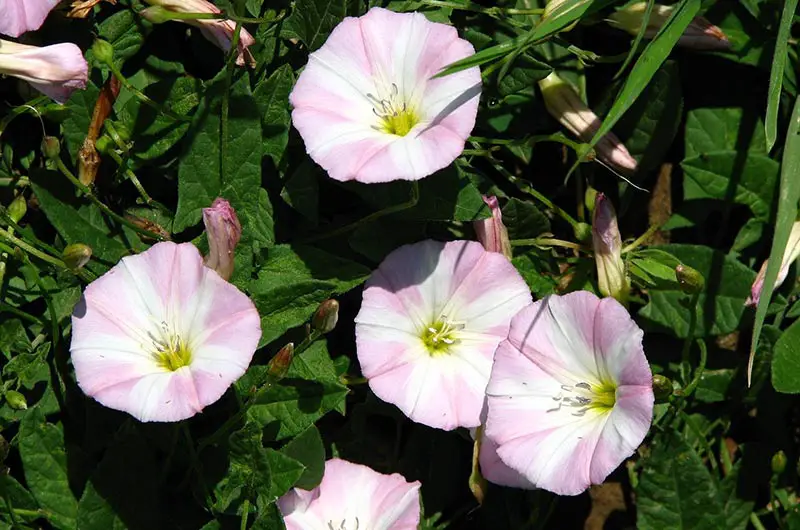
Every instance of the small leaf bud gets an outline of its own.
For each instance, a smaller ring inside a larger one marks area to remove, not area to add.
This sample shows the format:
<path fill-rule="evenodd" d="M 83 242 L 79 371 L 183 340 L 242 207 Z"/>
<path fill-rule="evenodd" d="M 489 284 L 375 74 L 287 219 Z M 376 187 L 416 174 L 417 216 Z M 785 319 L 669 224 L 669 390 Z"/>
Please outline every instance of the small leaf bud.
<path fill-rule="evenodd" d="M 660 374 L 655 374 L 653 377 L 653 390 L 656 403 L 664 403 L 668 401 L 673 392 L 674 387 L 672 381 L 668 378 Z"/>
<path fill-rule="evenodd" d="M 47 159 L 52 160 L 58 158 L 60 151 L 60 143 L 58 138 L 50 136 L 45 136 L 42 141 L 41 145 L 41 149 L 44 155 Z"/>
<path fill-rule="evenodd" d="M 5 393 L 5 397 L 7 402 L 12 409 L 17 410 L 27 410 L 28 407 L 26 399 L 21 393 L 13 390 L 7 390 Z"/>
<path fill-rule="evenodd" d="M 772 456 L 771 463 L 771 467 L 773 474 L 777 475 L 781 475 L 784 471 L 786 467 L 787 463 L 787 458 L 785 453 L 781 449 Z"/>
<path fill-rule="evenodd" d="M 101 39 L 96 39 L 92 46 L 92 50 L 95 58 L 100 62 L 109 65 L 113 65 L 114 51 L 113 46 L 108 42 Z"/>
<path fill-rule="evenodd" d="M 697 294 L 703 290 L 705 283 L 704 277 L 696 270 L 688 266 L 681 264 L 676 267 L 675 271 L 677 280 L 683 292 L 689 294 Z"/>
<path fill-rule="evenodd" d="M 288 343 L 270 360 L 267 366 L 267 370 L 269 375 L 276 380 L 280 380 L 284 378 L 288 372 L 292 362 L 294 354 L 294 343 Z"/>
<path fill-rule="evenodd" d="M 62 258 L 65 263 L 70 269 L 75 270 L 80 269 L 88 263 L 92 255 L 92 247 L 79 243 L 67 245 L 62 254 Z"/>
<path fill-rule="evenodd" d="M 322 302 L 312 317 L 312 328 L 323 334 L 332 331 L 335 327 L 338 321 L 339 304 L 337 300 L 333 299 L 329 299 L 323 302 Z"/>
<path fill-rule="evenodd" d="M 24 196 L 20 194 L 14 199 L 8 207 L 7 212 L 9 216 L 15 223 L 19 223 L 19 222 L 24 216 L 27 211 L 27 201 Z"/>

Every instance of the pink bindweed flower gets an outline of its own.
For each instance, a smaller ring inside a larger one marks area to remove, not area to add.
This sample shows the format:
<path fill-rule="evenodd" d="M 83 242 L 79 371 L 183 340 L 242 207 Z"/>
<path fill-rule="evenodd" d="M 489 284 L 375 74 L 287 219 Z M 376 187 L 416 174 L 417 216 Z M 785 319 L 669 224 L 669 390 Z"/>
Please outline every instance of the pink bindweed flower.
<path fill-rule="evenodd" d="M 721 29 L 703 17 L 695 17 L 678 40 L 678 46 L 700 50 L 726 50 L 730 48 L 730 43 L 727 37 Z M 612 14 L 608 20 L 611 25 L 625 31 L 634 36 L 638 35 L 644 20 L 647 2 L 637 2 L 625 6 Z M 664 25 L 674 10 L 676 5 L 668 5 L 654 4 L 644 34 L 645 38 L 652 39 Z"/>
<path fill-rule="evenodd" d="M 22 79 L 38 90 L 59 103 L 65 103 L 75 89 L 85 89 L 88 78 L 88 66 L 79 47 L 71 43 L 64 43 L 42 47 L 24 45 L 0 39 L 0 74 L 9 75 Z"/>
<path fill-rule="evenodd" d="M 593 248 L 598 278 L 598 285 L 600 293 L 605 296 L 611 296 L 624 304 L 627 303 L 630 287 L 630 283 L 625 270 L 625 264 L 622 258 L 622 241 L 618 226 L 615 210 L 610 200 L 602 193 L 597 193 L 593 212 L 592 231 Z"/>
<path fill-rule="evenodd" d="M 127 412 L 141 421 L 173 422 L 189 418 L 218 400 L 247 369 L 261 336 L 259 315 L 250 299 L 204 264 L 199 252 L 193 245 L 161 242 L 139 255 L 125 257 L 113 268 L 88 286 L 72 317 L 73 332 L 70 350 L 78 384 L 85 393 L 107 407 Z"/>
<path fill-rule="evenodd" d="M 0 3 L 0 34 L 13 37 L 17 37 L 26 32 L 38 29 L 43 23 L 52 9 L 58 4 L 60 0 L 2 0 Z"/>
<path fill-rule="evenodd" d="M 241 237 L 242 228 L 235 211 L 227 200 L 220 198 L 216 198 L 211 207 L 203 209 L 203 219 L 207 235 L 209 247 L 209 252 L 205 259 L 205 265 L 216 271 L 224 280 L 230 279 L 234 270 L 234 251 Z"/>
<path fill-rule="evenodd" d="M 154 23 L 159 23 L 171 20 L 169 14 L 174 13 L 182 14 L 187 13 L 206 13 L 217 14 L 222 13 L 215 5 L 205 0 L 144 0 L 152 6 L 139 12 L 142 16 Z M 234 22 L 228 19 L 174 19 L 198 28 L 205 38 L 227 53 L 231 47 L 236 26 Z M 254 68 L 256 62 L 252 54 L 249 50 L 249 46 L 255 44 L 255 38 L 245 29 L 241 27 L 237 48 L 236 64 L 240 66 L 247 65 Z"/>
<path fill-rule="evenodd" d="M 486 250 L 502 254 L 510 260 L 512 257 L 512 250 L 507 230 L 502 221 L 502 213 L 496 196 L 483 196 L 483 201 L 489 208 L 491 213 L 491 217 L 486 219 L 475 221 L 473 224 L 478 239 Z"/>
<path fill-rule="evenodd" d="M 388 256 L 367 282 L 360 311 L 356 318 L 357 353 L 363 375 L 369 379 L 370 388 L 380 398 L 395 405 L 412 420 L 433 427 L 449 430 L 459 427 L 475 427 L 480 425 L 480 415 L 495 348 L 506 337 L 511 318 L 531 301 L 529 288 L 511 263 L 502 255 L 485 250 L 480 243 L 472 241 L 455 241 L 444 243 L 429 240 L 399 248 Z"/>
<path fill-rule="evenodd" d="M 397 13 L 375 6 L 363 17 L 345 19 L 335 28 L 325 44 L 311 55 L 290 96 L 293 123 L 303 138 L 309 155 L 337 181 L 355 180 L 367 183 L 421 179 L 449 165 L 462 153 L 465 143 L 475 124 L 481 87 L 480 70 L 475 67 L 440 78 L 431 78 L 449 64 L 474 54 L 472 45 L 459 37 L 455 28 L 430 21 L 421 13 Z"/>
<path fill-rule="evenodd" d="M 584 142 L 589 142 L 599 129 L 602 122 L 598 117 L 581 99 L 577 93 L 568 82 L 559 77 L 557 73 L 553 72 L 538 82 L 547 111 L 567 129 Z M 613 133 L 609 132 L 604 135 L 594 147 L 597 156 L 603 161 L 622 173 L 629 174 L 635 172 L 637 168 L 637 163 L 625 146 Z"/>
<path fill-rule="evenodd" d="M 580 291 L 561 296 L 551 295 L 523 309 L 512 321 L 508 339 L 498 346 L 487 392 L 487 419 L 485 436 L 497 445 L 497 454 L 504 463 L 534 485 L 562 495 L 577 495 L 591 485 L 600 483 L 634 451 L 644 438 L 651 424 L 654 401 L 651 372 L 642 348 L 642 332 L 622 305 L 612 298 L 600 299 L 588 292 Z"/>
<path fill-rule="evenodd" d="M 323 479 L 317 487 L 310 491 L 295 488 L 279 499 L 277 503 L 287 530 L 331 529 L 392 530 L 416 530 L 420 521 L 420 502 L 419 495 L 420 481 L 407 482 L 401 474 L 384 475 L 366 466 L 335 458 L 326 462 Z"/>
<path fill-rule="evenodd" d="M 780 268 L 773 288 L 777 289 L 785 280 L 788 274 L 789 268 L 800 256 L 800 221 L 796 221 L 793 225 L 790 234 L 782 259 Z M 762 265 L 751 288 L 751 294 L 745 302 L 745 306 L 757 306 L 759 301 L 765 278 L 768 260 L 765 260 Z"/>

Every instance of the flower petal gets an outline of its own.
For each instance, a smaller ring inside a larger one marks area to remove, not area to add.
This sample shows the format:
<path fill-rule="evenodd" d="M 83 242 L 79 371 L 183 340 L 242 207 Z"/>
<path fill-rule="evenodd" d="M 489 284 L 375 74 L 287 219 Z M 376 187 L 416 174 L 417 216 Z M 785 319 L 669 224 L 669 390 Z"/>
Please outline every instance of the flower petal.
<path fill-rule="evenodd" d="M 608 379 L 612 380 L 619 385 L 638 385 L 646 387 L 652 387 L 652 374 L 644 354 L 642 343 L 643 332 L 635 323 L 626 309 L 613 298 L 606 298 L 601 300 L 597 308 L 594 321 L 594 347 L 598 355 L 598 366 Z"/>
<path fill-rule="evenodd" d="M 49 13 L 59 2 L 59 0 L 3 0 L 0 4 L 0 34 L 15 37 L 19 37 L 22 33 L 38 29 L 43 23 Z"/>

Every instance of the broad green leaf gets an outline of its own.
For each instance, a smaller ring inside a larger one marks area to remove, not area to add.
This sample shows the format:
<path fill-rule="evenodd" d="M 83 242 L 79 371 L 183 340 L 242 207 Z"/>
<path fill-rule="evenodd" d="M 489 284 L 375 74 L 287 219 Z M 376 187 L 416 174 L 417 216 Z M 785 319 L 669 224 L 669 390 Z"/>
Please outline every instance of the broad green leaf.
<path fill-rule="evenodd" d="M 347 14 L 349 0 L 297 0 L 293 5 L 292 15 L 286 20 L 281 35 L 285 38 L 296 38 L 302 41 L 311 53 L 319 48 L 325 41 L 332 30 Z"/>
<path fill-rule="evenodd" d="M 766 143 L 761 118 L 750 110 L 731 107 L 701 108 L 692 110 L 687 114 L 685 130 L 685 155 L 687 159 L 720 151 L 727 151 L 734 152 L 741 151 L 766 155 Z"/>
<path fill-rule="evenodd" d="M 319 183 L 318 178 L 326 178 L 319 167 L 308 158 L 301 163 L 288 179 L 281 193 L 281 197 L 291 206 L 302 215 L 307 218 L 313 226 L 317 226 L 319 213 Z"/>
<path fill-rule="evenodd" d="M 717 492 L 717 485 L 699 456 L 682 440 L 675 433 L 664 437 L 652 450 L 652 454 L 645 460 L 639 484 L 636 490 L 637 498 L 637 528 L 641 530 L 727 530 L 723 520 L 724 508 Z"/>
<path fill-rule="evenodd" d="M 30 341 L 23 325 L 21 321 L 17 319 L 8 319 L 0 324 L 0 351 L 9 361 L 15 353 L 20 352 L 27 351 L 30 346 Z"/>
<path fill-rule="evenodd" d="M 303 475 L 305 471 L 305 467 L 302 463 L 288 455 L 273 449 L 265 449 L 266 458 L 269 463 L 271 474 L 271 487 L 269 491 L 270 498 L 279 498 L 292 488 Z"/>
<path fill-rule="evenodd" d="M 18 520 L 31 521 L 44 517 L 44 512 L 39 512 L 39 506 L 31 493 L 27 490 L 12 476 L 6 473 L 0 475 L 0 496 L 7 501 L 0 504 L 0 516 L 7 520 L 13 520 L 9 512 L 9 508 L 16 510 L 14 514 L 14 519 Z"/>
<path fill-rule="evenodd" d="M 288 98 L 294 84 L 294 77 L 292 69 L 287 65 L 283 65 L 273 72 L 271 76 L 257 84 L 253 93 L 261 117 L 264 148 L 264 154 L 270 156 L 277 167 L 287 146 L 290 121 Z"/>
<path fill-rule="evenodd" d="M 232 433 L 229 437 L 229 464 L 226 475 L 216 484 L 214 496 L 216 500 L 214 510 L 236 513 L 244 500 L 252 500 L 261 492 L 270 492 L 272 488 L 272 476 L 271 461 L 262 443 L 262 428 L 254 422 L 248 421 L 241 430 Z"/>
<path fill-rule="evenodd" d="M 70 115 L 63 123 L 65 146 L 61 147 L 69 152 L 69 158 L 74 161 L 76 160 L 78 151 L 86 137 L 91 119 L 95 103 L 100 93 L 99 88 L 89 79 L 85 90 L 78 90 L 74 92 L 65 105 Z"/>
<path fill-rule="evenodd" d="M 502 217 L 503 223 L 507 228 L 510 240 L 535 238 L 551 230 L 549 219 L 533 204 L 529 201 L 523 201 L 516 198 L 511 198 L 502 209 Z"/>
<path fill-rule="evenodd" d="M 632 69 L 610 110 L 589 144 L 593 148 L 603 136 L 605 136 L 645 89 L 652 78 L 666 59 L 686 28 L 697 14 L 701 4 L 701 0 L 682 0 L 662 27 L 654 39 L 648 44 Z"/>
<path fill-rule="evenodd" d="M 732 257 L 705 246 L 693 245 L 666 245 L 657 248 L 675 256 L 681 262 L 692 267 L 700 272 L 706 280 L 705 289 L 699 296 L 697 307 L 697 320 L 694 336 L 701 337 L 730 333 L 736 330 L 745 310 L 744 303 L 750 292 L 750 287 L 755 277 L 755 272 Z M 650 291 L 648 304 L 640 310 L 639 314 L 644 320 L 647 328 L 658 330 L 669 330 L 681 339 L 688 335 L 691 317 L 691 312 L 686 306 L 689 296 L 676 289 L 674 290 Z"/>
<path fill-rule="evenodd" d="M 775 345 L 774 349 L 772 367 L 772 381 L 773 385 L 779 392 L 796 394 L 800 392 L 800 320 L 796 320 L 789 328 L 785 330 Z"/>
<path fill-rule="evenodd" d="M 26 482 L 41 508 L 45 510 L 48 519 L 58 530 L 75 530 L 77 526 L 78 503 L 69 486 L 66 457 L 62 427 L 48 423 L 39 408 L 32 408 L 27 411 L 20 424 L 19 439 L 19 450 Z"/>
<path fill-rule="evenodd" d="M 139 51 L 145 40 L 145 35 L 151 26 L 149 22 L 131 10 L 122 10 L 115 13 L 99 24 L 98 36 L 113 45 L 114 51 L 114 62 L 119 66 Z"/>
<path fill-rule="evenodd" d="M 318 380 L 337 381 L 338 379 L 335 367 L 328 352 L 325 340 L 317 340 L 307 349 L 300 354 L 294 357 L 290 366 L 287 377 L 296 377 L 308 380 Z"/>
<path fill-rule="evenodd" d="M 325 465 L 325 448 L 319 430 L 313 425 L 298 435 L 281 449 L 281 452 L 302 463 L 305 467 L 305 471 L 295 484 L 299 488 L 307 490 L 311 490 L 319 484 L 323 477 Z"/>
<path fill-rule="evenodd" d="M 778 113 L 783 82 L 785 65 L 787 60 L 788 47 L 792 24 L 797 13 L 798 0 L 784 0 L 783 11 L 775 45 L 769 85 L 765 124 L 765 129 L 767 144 L 767 150 L 770 151 L 774 145 L 777 138 L 777 131 Z"/>
<path fill-rule="evenodd" d="M 522 54 L 514 60 L 513 64 L 507 74 L 501 78 L 498 84 L 498 92 L 502 97 L 528 89 L 538 81 L 548 76 L 553 70 L 550 66 L 537 60 L 529 54 Z"/>
<path fill-rule="evenodd" d="M 787 138 L 782 159 L 780 187 L 774 233 L 768 264 L 765 274 L 763 286 L 757 306 L 752 336 L 750 357 L 748 367 L 748 381 L 750 380 L 755 352 L 761 330 L 765 320 L 784 252 L 788 242 L 791 228 L 797 217 L 800 194 L 800 179 L 797 178 L 800 173 L 800 96 L 795 102 L 787 133 Z"/>

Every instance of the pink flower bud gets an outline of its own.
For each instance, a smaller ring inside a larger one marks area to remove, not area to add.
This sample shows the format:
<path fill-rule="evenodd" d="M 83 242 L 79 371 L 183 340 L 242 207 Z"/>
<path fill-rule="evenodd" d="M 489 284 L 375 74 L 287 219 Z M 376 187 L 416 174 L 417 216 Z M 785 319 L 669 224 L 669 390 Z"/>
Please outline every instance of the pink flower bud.
<path fill-rule="evenodd" d="M 701 50 L 724 50 L 729 48 L 730 44 L 726 36 L 719 27 L 712 24 L 706 19 L 702 17 L 695 17 L 678 40 L 679 46 Z M 610 24 L 629 33 L 634 36 L 638 34 L 644 19 L 644 15 L 646 8 L 646 2 L 637 2 L 615 12 L 609 19 Z M 652 8 L 645 32 L 645 37 L 652 40 L 675 9 L 674 5 L 669 6 L 657 4 Z"/>
<path fill-rule="evenodd" d="M 312 318 L 312 327 L 319 332 L 324 334 L 333 330 L 338 323 L 339 303 L 336 299 L 328 299 L 321 303 L 315 312 Z"/>
<path fill-rule="evenodd" d="M 491 213 L 491 217 L 482 220 L 476 221 L 473 224 L 478 239 L 487 251 L 501 253 L 510 260 L 512 257 L 512 252 L 507 230 L 502 221 L 502 214 L 496 196 L 483 196 L 483 200 L 489 208 Z"/>
<path fill-rule="evenodd" d="M 554 72 L 539 82 L 545 105 L 549 113 L 566 128 L 583 142 L 589 142 L 600 127 L 601 121 L 598 117 L 580 98 L 576 91 L 565 81 Z M 600 139 L 595 148 L 598 157 L 618 171 L 628 174 L 634 172 L 637 167 L 637 162 L 630 154 L 624 145 L 614 134 L 609 132 Z"/>
<path fill-rule="evenodd" d="M 212 13 L 217 14 L 222 13 L 215 5 L 205 0 L 146 0 L 147 4 L 161 8 L 154 10 L 150 8 L 145 9 L 139 13 L 152 22 L 157 23 L 164 22 L 165 11 L 179 13 Z M 236 25 L 233 21 L 225 19 L 185 19 L 180 21 L 198 28 L 204 37 L 226 52 L 230 50 Z M 253 36 L 243 27 L 240 31 L 237 52 L 236 64 L 242 66 L 247 65 L 254 68 L 256 62 L 248 47 L 255 43 Z"/>
<path fill-rule="evenodd" d="M 59 103 L 64 103 L 75 89 L 85 89 L 88 78 L 88 66 L 80 49 L 72 43 L 64 43 L 42 47 L 31 46 L 0 40 L 0 74 L 10 75 L 21 79 Z"/>
<path fill-rule="evenodd" d="M 790 234 L 782 259 L 780 268 L 774 286 L 775 289 L 782 285 L 788 274 L 789 267 L 800 257 L 800 221 L 796 221 L 793 225 Z M 751 294 L 745 302 L 745 306 L 756 306 L 759 301 L 765 278 L 768 260 L 765 260 L 761 267 L 751 288 Z"/>
<path fill-rule="evenodd" d="M 611 296 L 624 304 L 627 300 L 630 285 L 626 275 L 624 262 L 621 255 L 622 241 L 617 222 L 616 214 L 613 206 L 603 193 L 598 193 L 596 197 L 592 225 L 592 235 L 599 289 L 603 296 Z"/>
<path fill-rule="evenodd" d="M 241 225 L 234 210 L 225 199 L 217 198 L 210 208 L 203 208 L 203 219 L 206 229 L 209 246 L 209 252 L 205 259 L 205 266 L 215 270 L 223 279 L 228 280 L 232 275 L 234 268 L 234 251 L 240 239 L 242 231 Z"/>
<path fill-rule="evenodd" d="M 3 0 L 0 3 L 0 34 L 13 37 L 17 37 L 26 32 L 38 29 L 43 23 L 49 13 L 59 2 L 59 0 Z"/>

